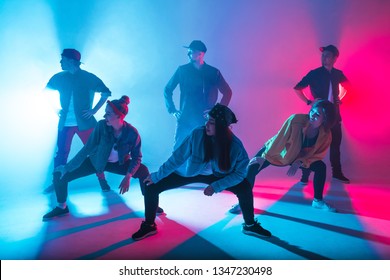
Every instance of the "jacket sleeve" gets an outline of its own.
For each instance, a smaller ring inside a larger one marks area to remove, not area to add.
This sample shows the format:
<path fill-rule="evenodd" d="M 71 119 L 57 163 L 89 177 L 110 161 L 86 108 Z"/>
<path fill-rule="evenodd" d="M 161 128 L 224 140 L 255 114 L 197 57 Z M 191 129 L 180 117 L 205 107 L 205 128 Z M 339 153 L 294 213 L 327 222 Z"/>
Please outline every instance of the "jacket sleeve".
<path fill-rule="evenodd" d="M 177 111 L 177 110 L 173 101 L 173 92 L 179 83 L 180 71 L 180 67 L 179 67 L 169 81 L 165 87 L 164 91 L 164 95 L 165 103 L 167 109 L 170 114 L 171 114 Z"/>
<path fill-rule="evenodd" d="M 286 165 L 291 163 L 286 161 L 286 155 L 288 151 L 289 145 L 291 145 L 292 126 L 292 122 L 295 116 L 296 115 L 292 115 L 285 121 L 281 128 L 275 136 L 268 140 L 265 144 L 266 149 L 263 155 L 269 161 L 274 164 L 278 163 L 280 165 Z"/>
<path fill-rule="evenodd" d="M 191 154 L 192 150 L 193 133 L 190 134 L 192 135 L 187 136 L 181 145 L 177 148 L 166 162 L 161 166 L 157 172 L 151 173 L 151 178 L 154 183 L 156 183 L 169 175 L 173 172 L 183 164 L 184 164 Z"/>

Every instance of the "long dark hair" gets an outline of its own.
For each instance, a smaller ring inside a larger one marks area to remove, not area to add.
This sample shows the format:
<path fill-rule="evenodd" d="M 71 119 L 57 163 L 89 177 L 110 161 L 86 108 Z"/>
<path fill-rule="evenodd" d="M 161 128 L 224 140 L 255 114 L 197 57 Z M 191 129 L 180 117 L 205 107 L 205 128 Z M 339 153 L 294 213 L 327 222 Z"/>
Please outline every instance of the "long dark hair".
<path fill-rule="evenodd" d="M 204 151 L 205 153 L 204 162 L 208 162 L 212 159 L 217 159 L 219 169 L 223 171 L 228 171 L 231 167 L 231 161 L 230 154 L 231 146 L 233 138 L 233 134 L 228 126 L 224 126 L 216 122 L 215 127 L 215 136 L 207 136 L 205 128 L 204 130 Z M 213 142 L 213 137 L 215 138 Z"/>
<path fill-rule="evenodd" d="M 323 123 L 324 129 L 328 131 L 335 125 L 336 121 L 336 111 L 334 104 L 327 100 L 320 100 L 322 99 L 318 100 L 312 105 L 312 109 L 315 108 L 321 108 L 324 115 L 324 119 Z"/>

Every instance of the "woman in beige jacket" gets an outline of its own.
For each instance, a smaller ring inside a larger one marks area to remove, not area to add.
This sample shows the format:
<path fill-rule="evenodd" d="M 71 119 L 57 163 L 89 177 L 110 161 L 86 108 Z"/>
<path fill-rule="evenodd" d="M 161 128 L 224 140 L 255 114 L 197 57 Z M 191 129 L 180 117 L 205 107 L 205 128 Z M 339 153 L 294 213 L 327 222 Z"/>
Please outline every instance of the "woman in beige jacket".
<path fill-rule="evenodd" d="M 331 128 L 335 122 L 335 110 L 334 106 L 331 102 L 324 100 L 318 100 L 313 105 L 308 114 L 294 114 L 287 119 L 277 134 L 266 142 L 263 147 L 249 163 L 247 177 L 253 188 L 256 175 L 263 169 L 270 165 L 279 166 L 291 165 L 287 172 L 287 176 L 294 176 L 298 168 L 309 169 L 314 172 L 314 178 L 313 182 L 314 190 L 314 199 L 311 205 L 315 208 L 333 212 L 337 211 L 323 200 L 323 193 L 326 177 L 326 164 L 322 161 L 331 143 Z M 240 209 L 234 205 L 230 211 L 232 213 L 238 212 Z"/>

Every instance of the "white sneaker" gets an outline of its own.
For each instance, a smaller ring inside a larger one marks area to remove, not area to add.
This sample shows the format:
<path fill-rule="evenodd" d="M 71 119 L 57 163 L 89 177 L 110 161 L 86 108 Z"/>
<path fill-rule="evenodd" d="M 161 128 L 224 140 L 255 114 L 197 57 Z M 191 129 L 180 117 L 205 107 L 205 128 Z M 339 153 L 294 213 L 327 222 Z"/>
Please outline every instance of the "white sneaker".
<path fill-rule="evenodd" d="M 336 212 L 336 209 L 332 207 L 324 201 L 322 200 L 313 200 L 312 205 L 312 207 L 326 211 L 332 212 Z"/>
<path fill-rule="evenodd" d="M 230 213 L 235 214 L 240 214 L 242 211 L 240 207 L 239 203 L 233 205 L 232 206 L 229 211 Z"/>

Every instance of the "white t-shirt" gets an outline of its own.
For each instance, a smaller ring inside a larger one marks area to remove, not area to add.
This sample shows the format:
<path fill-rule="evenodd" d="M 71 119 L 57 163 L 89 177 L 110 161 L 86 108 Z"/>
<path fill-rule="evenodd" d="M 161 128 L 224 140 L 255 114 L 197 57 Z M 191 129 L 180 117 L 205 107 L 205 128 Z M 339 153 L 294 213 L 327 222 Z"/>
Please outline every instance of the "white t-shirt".
<path fill-rule="evenodd" d="M 74 109 L 73 94 L 74 93 L 72 93 L 69 104 L 68 113 L 67 113 L 65 122 L 64 126 L 77 126 L 77 122 L 75 113 Z"/>
<path fill-rule="evenodd" d="M 334 103 L 332 89 L 332 84 L 330 80 L 329 90 L 328 99 L 331 103 Z"/>
<path fill-rule="evenodd" d="M 108 162 L 110 162 L 114 163 L 119 161 L 119 158 L 117 149 L 114 148 L 118 145 L 116 144 L 114 144 L 114 146 L 111 151 L 110 155 L 108 159 Z"/>

